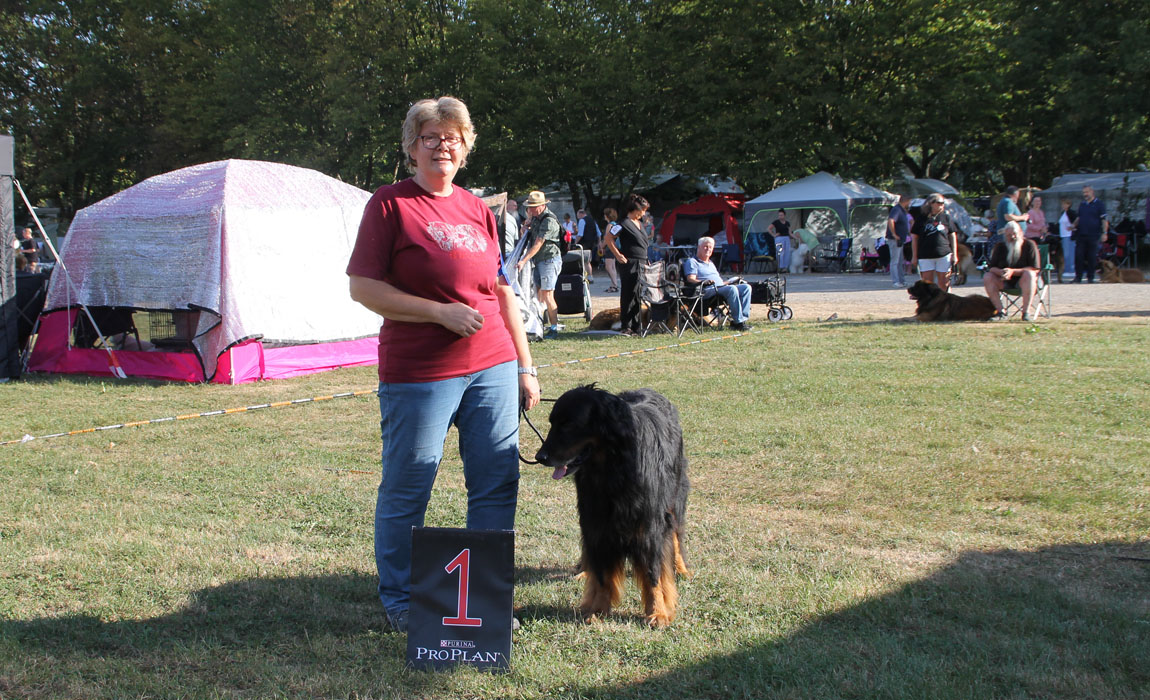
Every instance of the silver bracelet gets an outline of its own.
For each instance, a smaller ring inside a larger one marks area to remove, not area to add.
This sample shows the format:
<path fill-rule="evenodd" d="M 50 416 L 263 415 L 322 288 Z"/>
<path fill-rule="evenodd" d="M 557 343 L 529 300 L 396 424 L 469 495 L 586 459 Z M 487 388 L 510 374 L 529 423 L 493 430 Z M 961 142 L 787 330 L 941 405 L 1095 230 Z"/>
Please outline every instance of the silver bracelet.
<path fill-rule="evenodd" d="M 536 367 L 518 367 L 518 375 L 529 375 L 537 377 L 538 375 Z"/>

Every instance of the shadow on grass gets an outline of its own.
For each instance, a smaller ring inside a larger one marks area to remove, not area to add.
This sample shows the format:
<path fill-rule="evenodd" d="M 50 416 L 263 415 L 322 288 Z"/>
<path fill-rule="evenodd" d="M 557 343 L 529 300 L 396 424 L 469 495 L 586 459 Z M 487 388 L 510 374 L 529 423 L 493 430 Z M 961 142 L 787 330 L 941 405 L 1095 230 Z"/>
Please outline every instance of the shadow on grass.
<path fill-rule="evenodd" d="M 768 640 L 651 677 L 633 685 L 583 688 L 583 696 L 601 698 L 695 698 L 810 697 L 963 698 L 982 697 L 1148 698 L 1150 693 L 1150 543 L 1138 545 L 1059 546 L 1032 552 L 1008 551 L 968 553 L 935 574 L 882 596 L 813 620 L 789 636 Z"/>
<path fill-rule="evenodd" d="M 880 697 L 1148 697 L 1150 684 L 1150 541 L 1137 545 L 1058 546 L 1032 552 L 1005 551 L 967 554 L 939 572 L 882 596 L 809 621 L 791 633 L 654 674 L 636 684 L 569 687 L 556 695 L 605 698 Z M 108 622 L 86 615 L 0 622 L 0 696 L 145 695 L 314 695 L 347 694 L 347 688 L 384 684 L 400 696 L 439 696 L 448 680 L 439 674 L 403 673 L 405 638 L 385 632 L 373 577 L 358 574 L 246 580 L 202 590 L 179 612 L 150 619 Z M 549 619 L 581 625 L 571 608 L 536 606 L 520 611 L 524 621 Z M 549 581 L 568 572 L 552 569 L 521 569 L 520 581 Z M 721 636 L 721 629 L 689 633 Z M 689 625 L 688 613 L 676 625 Z"/>
<path fill-rule="evenodd" d="M 229 583 L 195 592 L 186 608 L 172 614 L 148 619 L 107 622 L 89 615 L 76 615 L 21 621 L 0 621 L 0 638 L 17 641 L 29 649 L 39 649 L 51 653 L 106 654 L 138 654 L 204 642 L 210 645 L 251 648 L 277 644 L 307 636 L 331 636 L 350 637 L 385 628 L 382 608 L 374 595 L 376 578 L 362 575 L 331 575 L 315 577 L 254 579 Z"/>

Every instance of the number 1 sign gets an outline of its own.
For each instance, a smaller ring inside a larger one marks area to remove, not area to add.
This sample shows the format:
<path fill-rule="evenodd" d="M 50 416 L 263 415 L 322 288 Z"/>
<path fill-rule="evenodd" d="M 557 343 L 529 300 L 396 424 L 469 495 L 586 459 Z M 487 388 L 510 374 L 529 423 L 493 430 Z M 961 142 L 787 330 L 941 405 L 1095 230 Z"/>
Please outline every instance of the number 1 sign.
<path fill-rule="evenodd" d="M 408 624 L 407 664 L 415 668 L 443 669 L 462 664 L 490 670 L 505 670 L 509 667 L 514 575 L 514 531 L 488 531 L 442 528 L 414 528 L 412 544 L 412 585 Z"/>

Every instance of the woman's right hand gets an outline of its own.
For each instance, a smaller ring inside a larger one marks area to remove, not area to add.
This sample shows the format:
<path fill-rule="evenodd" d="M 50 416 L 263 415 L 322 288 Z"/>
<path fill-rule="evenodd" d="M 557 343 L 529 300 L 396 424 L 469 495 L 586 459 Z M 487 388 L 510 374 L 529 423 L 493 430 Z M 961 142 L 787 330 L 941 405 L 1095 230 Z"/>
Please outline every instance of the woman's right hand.
<path fill-rule="evenodd" d="M 627 264 L 628 260 L 624 255 L 620 254 L 620 255 L 616 257 L 617 262 L 621 264 Z"/>
<path fill-rule="evenodd" d="M 451 331 L 463 337 L 468 337 L 475 334 L 482 328 L 484 321 L 482 314 L 463 303 L 456 302 L 441 305 L 438 320 L 439 324 Z"/>

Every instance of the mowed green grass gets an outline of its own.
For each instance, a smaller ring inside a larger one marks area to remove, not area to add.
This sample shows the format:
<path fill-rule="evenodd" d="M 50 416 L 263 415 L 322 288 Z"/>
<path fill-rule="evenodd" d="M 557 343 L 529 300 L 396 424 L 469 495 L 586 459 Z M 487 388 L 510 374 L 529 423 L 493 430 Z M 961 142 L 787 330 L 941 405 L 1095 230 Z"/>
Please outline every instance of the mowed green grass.
<path fill-rule="evenodd" d="M 660 632 L 646 628 L 632 583 L 616 616 L 587 626 L 574 615 L 582 585 L 571 576 L 579 549 L 573 489 L 541 467 L 523 466 L 518 519 L 515 596 L 524 628 L 516 633 L 510 674 L 406 672 L 404 638 L 386 631 L 375 593 L 372 522 L 378 467 L 378 405 L 373 395 L 0 446 L 0 698 L 312 698 L 991 698 L 1139 698 L 1150 693 L 1150 325 L 1057 321 L 1046 323 L 915 325 L 868 323 L 790 324 L 745 337 L 540 370 L 546 397 L 592 380 L 612 391 L 648 386 L 669 396 L 681 413 L 692 475 L 686 556 L 694 576 L 681 581 L 682 607 L 675 625 Z M 0 440 L 375 387 L 374 367 L 240 387 L 201 386 L 40 376 L 0 386 Z M 538 365 L 680 342 L 672 339 L 583 338 L 573 335 L 533 347 Z M 461 527 L 466 500 L 452 433 L 427 523 Z M 523 452 L 532 455 L 539 441 L 524 428 Z M 548 406 L 532 414 L 544 430 Z"/>

